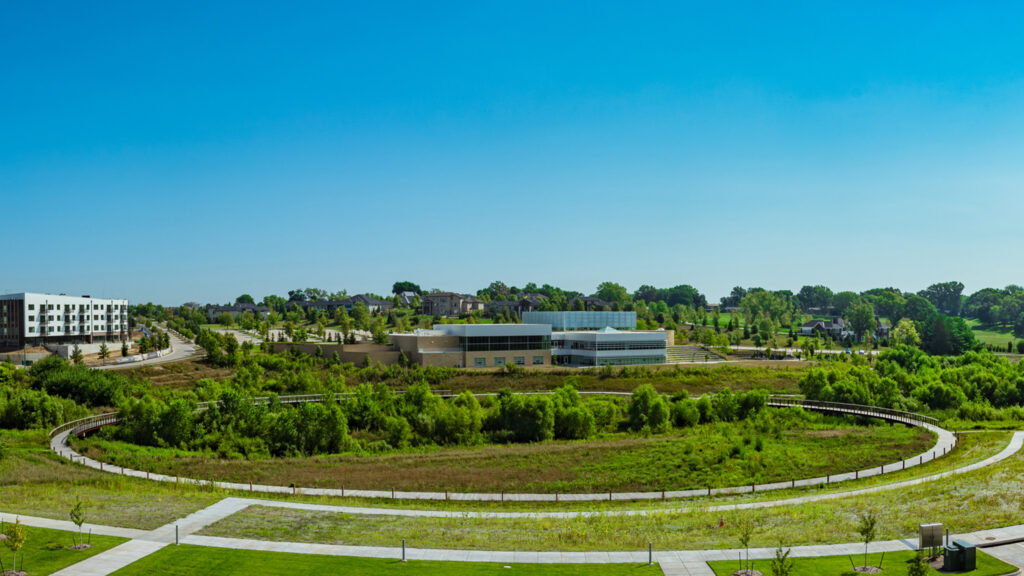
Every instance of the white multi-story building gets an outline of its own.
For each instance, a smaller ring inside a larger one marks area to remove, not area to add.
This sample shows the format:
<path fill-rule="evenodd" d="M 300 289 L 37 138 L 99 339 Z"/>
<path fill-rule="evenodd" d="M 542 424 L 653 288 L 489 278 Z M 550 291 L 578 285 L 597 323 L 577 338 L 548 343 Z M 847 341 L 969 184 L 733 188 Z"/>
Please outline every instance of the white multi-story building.
<path fill-rule="evenodd" d="M 667 348 L 669 335 L 665 330 L 653 331 L 619 331 L 608 327 L 594 331 L 575 331 L 553 332 L 551 336 L 551 351 L 553 359 L 558 364 L 574 366 L 585 366 L 663 364 L 667 362 Z"/>
<path fill-rule="evenodd" d="M 128 315 L 128 299 L 109 299 L 33 293 L 17 293 L 0 296 L 0 348 L 16 348 L 48 344 L 73 343 L 94 343 L 124 341 L 130 338 Z"/>

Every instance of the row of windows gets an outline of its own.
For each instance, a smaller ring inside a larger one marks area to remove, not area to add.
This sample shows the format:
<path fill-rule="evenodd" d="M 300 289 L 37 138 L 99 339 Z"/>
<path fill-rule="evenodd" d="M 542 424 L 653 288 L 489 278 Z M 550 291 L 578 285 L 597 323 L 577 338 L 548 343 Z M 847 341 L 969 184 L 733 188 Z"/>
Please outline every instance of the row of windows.
<path fill-rule="evenodd" d="M 97 332 L 108 331 L 118 331 L 122 329 L 122 325 L 116 324 L 118 325 L 108 325 L 104 331 L 103 325 L 97 325 L 93 327 L 93 331 Z M 59 326 L 56 327 L 52 326 L 47 327 L 41 327 L 38 333 L 46 333 L 63 332 L 64 330 Z M 29 333 L 37 333 L 36 327 L 31 326 L 27 329 Z M 68 328 L 68 332 L 78 332 L 77 327 L 73 326 Z M 89 332 L 90 330 L 88 326 L 82 328 L 81 332 Z M 45 331 L 41 328 L 48 328 Z"/>
<path fill-rule="evenodd" d="M 551 349 L 550 336 L 495 336 L 491 337 L 460 337 L 460 349 L 466 352 L 495 351 L 540 350 Z"/>
<path fill-rule="evenodd" d="M 105 309 L 109 311 L 114 310 L 126 311 L 126 306 L 122 305 L 107 306 L 96 304 L 92 305 L 92 310 L 101 310 Z M 54 311 L 54 304 L 40 304 L 40 310 Z M 63 308 L 66 311 L 71 311 L 75 309 L 76 305 L 64 305 Z M 89 305 L 77 305 L 78 311 L 84 311 L 89 309 Z M 28 304 L 28 310 L 35 310 L 35 304 Z M 57 305 L 57 310 L 61 309 L 61 305 Z"/>
<path fill-rule="evenodd" d="M 552 346 L 557 349 L 588 350 L 595 350 L 599 351 L 606 350 L 635 350 L 666 349 L 666 342 L 662 341 L 654 342 L 643 341 L 635 342 L 597 342 L 556 340 L 552 342 Z"/>
<path fill-rule="evenodd" d="M 81 322 L 88 321 L 92 319 L 99 320 L 106 320 L 108 319 L 107 315 L 97 315 L 93 316 L 85 315 L 78 315 L 77 320 Z M 49 315 L 45 316 L 39 315 L 39 321 L 62 321 L 62 315 Z M 119 320 L 123 317 L 119 314 L 114 314 L 109 316 L 109 320 Z M 28 322 L 34 322 L 36 317 L 33 315 L 28 315 Z M 68 321 L 72 321 L 76 319 L 73 314 L 65 317 Z"/>
<path fill-rule="evenodd" d="M 659 364 L 664 363 L 664 358 L 647 356 L 637 357 L 600 358 L 596 359 L 590 357 L 571 355 L 560 355 L 556 357 L 557 364 L 579 366 L 600 366 L 607 365 L 611 366 L 632 365 Z"/>
<path fill-rule="evenodd" d="M 487 367 L 487 359 L 484 357 L 476 357 L 474 360 L 474 367 Z M 513 358 L 513 364 L 520 366 L 526 366 L 526 356 L 517 356 Z M 495 357 L 493 360 L 493 365 L 497 367 L 506 366 L 506 357 Z M 532 356 L 532 365 L 544 365 L 544 356 Z"/>

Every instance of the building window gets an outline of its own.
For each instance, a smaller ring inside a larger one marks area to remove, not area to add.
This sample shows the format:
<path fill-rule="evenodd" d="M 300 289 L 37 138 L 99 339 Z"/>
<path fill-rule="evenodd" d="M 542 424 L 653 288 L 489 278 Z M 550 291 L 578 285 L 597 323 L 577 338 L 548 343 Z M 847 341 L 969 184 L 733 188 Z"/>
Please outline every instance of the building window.
<path fill-rule="evenodd" d="M 48 332 L 51 333 L 54 331 L 54 327 L 50 326 L 49 328 L 48 326 Z"/>
<path fill-rule="evenodd" d="M 54 309 L 54 305 L 50 304 L 47 307 L 48 310 L 52 311 Z"/>
<path fill-rule="evenodd" d="M 28 310 L 33 310 L 35 309 L 35 305 L 33 304 L 29 304 L 28 306 Z"/>
<path fill-rule="evenodd" d="M 29 315 L 28 317 L 28 321 L 32 322 L 36 320 L 35 319 L 34 315 Z"/>
<path fill-rule="evenodd" d="M 524 366 L 525 364 L 525 357 L 514 357 L 513 361 L 515 365 L 520 366 Z"/>
<path fill-rule="evenodd" d="M 34 327 L 29 327 L 29 333 L 35 333 L 36 328 Z"/>
<path fill-rule="evenodd" d="M 495 357 L 494 360 L 494 366 L 503 366 L 507 363 L 505 357 Z"/>
<path fill-rule="evenodd" d="M 474 359 L 474 366 L 477 367 L 485 367 L 486 365 L 486 358 L 482 358 L 478 357 Z"/>
<path fill-rule="evenodd" d="M 533 365 L 543 365 L 544 363 L 544 357 L 542 356 L 533 356 Z"/>

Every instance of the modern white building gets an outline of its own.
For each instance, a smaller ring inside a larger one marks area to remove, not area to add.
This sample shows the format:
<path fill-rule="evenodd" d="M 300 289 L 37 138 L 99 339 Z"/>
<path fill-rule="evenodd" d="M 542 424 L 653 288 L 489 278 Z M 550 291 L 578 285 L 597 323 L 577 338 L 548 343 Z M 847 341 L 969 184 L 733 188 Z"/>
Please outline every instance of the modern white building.
<path fill-rule="evenodd" d="M 612 328 L 605 328 L 594 331 L 573 331 L 553 332 L 551 336 L 551 350 L 553 362 L 561 365 L 582 366 L 665 364 L 667 360 L 668 332 L 662 331 L 619 331 Z"/>
<path fill-rule="evenodd" d="M 17 293 L 0 296 L 0 349 L 14 349 L 38 345 L 68 343 L 94 343 L 124 341 L 130 338 L 128 315 L 128 299 L 111 299 L 34 293 Z"/>

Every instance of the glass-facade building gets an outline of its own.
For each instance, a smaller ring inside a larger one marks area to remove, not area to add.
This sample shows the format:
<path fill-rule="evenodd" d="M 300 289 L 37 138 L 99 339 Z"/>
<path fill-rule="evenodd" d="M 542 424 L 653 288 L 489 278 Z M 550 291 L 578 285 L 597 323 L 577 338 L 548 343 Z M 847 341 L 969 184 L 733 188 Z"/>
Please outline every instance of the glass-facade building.
<path fill-rule="evenodd" d="M 667 334 L 663 331 L 639 332 L 620 332 L 613 329 L 606 328 L 598 331 L 575 331 L 553 332 L 551 339 L 553 361 L 558 364 L 573 366 L 611 366 L 657 364 L 667 363 Z"/>
<path fill-rule="evenodd" d="M 527 324 L 550 324 L 553 331 L 600 330 L 604 328 L 612 328 L 616 330 L 635 330 L 637 322 L 636 313 L 631 311 L 528 311 L 522 313 L 522 323 Z"/>

